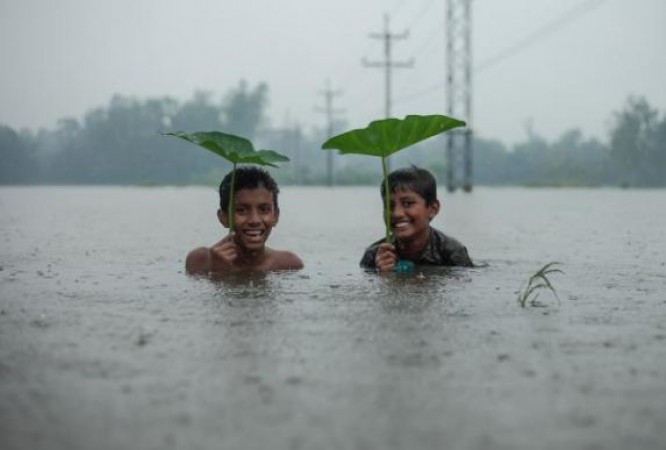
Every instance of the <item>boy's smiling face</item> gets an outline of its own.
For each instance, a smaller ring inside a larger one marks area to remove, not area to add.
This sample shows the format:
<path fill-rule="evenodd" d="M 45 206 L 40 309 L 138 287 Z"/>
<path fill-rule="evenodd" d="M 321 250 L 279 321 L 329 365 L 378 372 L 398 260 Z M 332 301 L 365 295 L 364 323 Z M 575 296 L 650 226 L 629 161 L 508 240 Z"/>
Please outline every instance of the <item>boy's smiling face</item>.
<path fill-rule="evenodd" d="M 439 210 L 439 203 L 436 199 L 431 205 L 426 205 L 425 199 L 415 192 L 410 189 L 398 188 L 390 196 L 391 220 L 391 226 L 394 237 L 399 241 L 409 242 L 412 241 L 428 240 L 430 221 L 435 217 Z"/>
<path fill-rule="evenodd" d="M 234 193 L 234 227 L 236 235 L 236 243 L 242 248 L 249 251 L 254 251 L 263 249 L 273 227 L 277 224 L 279 217 L 279 210 L 275 208 L 273 193 L 262 187 L 251 189 L 240 189 Z M 226 211 L 218 210 L 219 221 L 226 227 L 230 226 Z"/>

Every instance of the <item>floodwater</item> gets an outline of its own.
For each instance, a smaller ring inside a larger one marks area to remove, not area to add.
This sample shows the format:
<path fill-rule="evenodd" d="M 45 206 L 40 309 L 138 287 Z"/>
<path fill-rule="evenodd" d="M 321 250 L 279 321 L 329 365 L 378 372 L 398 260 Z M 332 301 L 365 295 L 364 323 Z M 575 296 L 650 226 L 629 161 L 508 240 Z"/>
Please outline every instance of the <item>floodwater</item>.
<path fill-rule="evenodd" d="M 296 251 L 307 265 L 303 271 L 234 279 L 222 284 L 183 275 L 183 256 L 193 247 L 213 244 L 222 234 L 215 217 L 216 193 L 214 188 L 26 187 L 0 190 L 0 449 L 30 449 L 272 449 L 666 449 L 666 190 L 477 188 L 472 194 L 440 192 L 444 208 L 433 224 L 465 243 L 479 268 L 422 270 L 410 275 L 364 273 L 357 265 L 365 246 L 383 235 L 378 189 L 283 187 L 280 199 L 282 217 L 270 240 L 271 246 Z M 522 285 L 542 264 L 559 260 L 565 273 L 551 276 L 559 301 L 544 290 L 539 299 L 545 306 L 520 308 L 515 298 Z"/>

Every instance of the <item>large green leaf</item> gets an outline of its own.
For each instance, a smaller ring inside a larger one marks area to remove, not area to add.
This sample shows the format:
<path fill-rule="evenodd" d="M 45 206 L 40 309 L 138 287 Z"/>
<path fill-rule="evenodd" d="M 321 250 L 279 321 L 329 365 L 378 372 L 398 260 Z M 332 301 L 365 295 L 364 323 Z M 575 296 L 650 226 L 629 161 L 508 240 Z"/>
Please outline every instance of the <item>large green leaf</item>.
<path fill-rule="evenodd" d="M 337 149 L 342 154 L 350 153 L 382 157 L 386 157 L 396 152 L 426 139 L 454 128 L 461 127 L 467 124 L 463 121 L 442 115 L 408 115 L 404 119 L 390 118 L 371 122 L 366 128 L 352 130 L 330 138 L 322 146 L 322 150 Z"/>
<path fill-rule="evenodd" d="M 220 156 L 233 164 L 231 187 L 229 194 L 229 203 L 227 211 L 230 225 L 229 226 L 230 232 L 234 232 L 234 193 L 236 166 L 238 164 L 254 164 L 264 166 L 278 167 L 276 163 L 289 161 L 289 158 L 272 150 L 262 150 L 256 151 L 251 143 L 248 139 L 241 137 L 216 131 L 208 132 L 191 132 L 177 131 L 175 132 L 164 133 L 165 136 L 173 136 L 200 146 Z"/>
<path fill-rule="evenodd" d="M 172 136 L 177 137 L 200 146 L 218 155 L 234 164 L 253 164 L 267 166 L 278 167 L 276 163 L 289 161 L 289 158 L 272 150 L 255 150 L 252 144 L 248 139 L 241 137 L 216 131 L 208 132 L 189 132 L 177 131 L 175 132 L 163 133 L 167 136 Z"/>
<path fill-rule="evenodd" d="M 386 161 L 388 156 L 410 146 L 451 129 L 467 125 L 464 121 L 441 115 L 408 115 L 403 119 L 389 118 L 371 122 L 365 129 L 355 129 L 328 139 L 322 146 L 323 150 L 337 149 L 342 154 L 360 154 L 380 157 L 382 164 L 384 194 L 384 217 L 386 233 L 386 243 L 391 241 L 389 198 L 389 187 Z"/>

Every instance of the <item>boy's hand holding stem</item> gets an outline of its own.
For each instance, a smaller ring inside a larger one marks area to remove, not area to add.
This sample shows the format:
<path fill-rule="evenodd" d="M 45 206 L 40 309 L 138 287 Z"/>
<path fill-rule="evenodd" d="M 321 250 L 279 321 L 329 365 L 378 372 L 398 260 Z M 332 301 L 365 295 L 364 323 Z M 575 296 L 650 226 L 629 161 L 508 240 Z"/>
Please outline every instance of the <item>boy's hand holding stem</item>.
<path fill-rule="evenodd" d="M 390 243 L 384 241 L 378 248 L 375 258 L 375 264 L 379 272 L 387 272 L 393 270 L 397 261 L 397 254 L 394 246 Z"/>
<path fill-rule="evenodd" d="M 211 248 L 212 252 L 221 260 L 227 265 L 232 266 L 234 260 L 238 257 L 238 253 L 237 248 L 235 241 L 235 232 L 231 232 Z"/>

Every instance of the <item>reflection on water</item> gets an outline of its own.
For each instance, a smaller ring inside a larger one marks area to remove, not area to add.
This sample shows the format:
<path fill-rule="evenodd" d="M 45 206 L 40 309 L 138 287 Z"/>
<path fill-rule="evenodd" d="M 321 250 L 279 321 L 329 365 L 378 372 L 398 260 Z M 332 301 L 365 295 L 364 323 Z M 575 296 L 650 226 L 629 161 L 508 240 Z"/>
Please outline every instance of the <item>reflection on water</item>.
<path fill-rule="evenodd" d="M 465 281 L 465 271 L 473 269 L 459 268 L 433 267 L 420 267 L 412 273 L 389 273 L 378 276 L 380 289 L 378 293 L 377 300 L 385 311 L 398 313 L 423 312 L 435 301 L 440 304 L 446 303 L 447 293 L 447 284 L 458 284 Z"/>
<path fill-rule="evenodd" d="M 270 280 L 266 273 L 228 273 L 226 274 L 212 273 L 205 277 L 198 278 L 211 282 L 215 287 L 215 296 L 223 299 L 230 298 L 244 299 L 249 298 L 255 298 L 269 296 L 272 288 Z"/>

